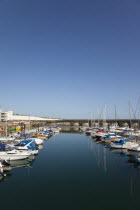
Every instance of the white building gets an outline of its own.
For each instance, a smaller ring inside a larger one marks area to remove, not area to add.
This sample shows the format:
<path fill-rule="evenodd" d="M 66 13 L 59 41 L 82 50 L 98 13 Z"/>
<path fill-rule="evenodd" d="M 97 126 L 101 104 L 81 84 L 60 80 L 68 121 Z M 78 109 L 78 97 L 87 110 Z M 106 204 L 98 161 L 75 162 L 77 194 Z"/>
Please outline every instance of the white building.
<path fill-rule="evenodd" d="M 50 121 L 54 120 L 52 121 L 56 121 L 59 119 L 49 118 L 37 117 L 33 116 L 23 115 L 13 114 L 13 111 L 3 112 L 1 109 L 0 112 L 0 120 L 1 122 L 10 121 Z"/>
<path fill-rule="evenodd" d="M 10 111 L 4 112 L 1 110 L 0 111 L 0 122 L 3 122 L 12 120 L 13 112 L 14 111 Z"/>

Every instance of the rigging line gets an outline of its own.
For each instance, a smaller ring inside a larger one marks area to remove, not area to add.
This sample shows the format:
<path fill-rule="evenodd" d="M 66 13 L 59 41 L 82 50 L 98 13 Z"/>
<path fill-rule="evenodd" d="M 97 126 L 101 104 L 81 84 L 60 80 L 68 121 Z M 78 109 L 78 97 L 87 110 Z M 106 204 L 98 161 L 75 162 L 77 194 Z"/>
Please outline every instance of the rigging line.
<path fill-rule="evenodd" d="M 136 119 L 136 117 L 132 106 L 130 102 L 130 107 L 132 111 L 134 119 Z"/>
<path fill-rule="evenodd" d="M 103 107 L 100 113 L 99 118 L 100 119 L 103 112 L 104 106 Z"/>
<path fill-rule="evenodd" d="M 139 95 L 136 107 L 135 114 L 135 116 L 139 105 L 140 97 Z"/>

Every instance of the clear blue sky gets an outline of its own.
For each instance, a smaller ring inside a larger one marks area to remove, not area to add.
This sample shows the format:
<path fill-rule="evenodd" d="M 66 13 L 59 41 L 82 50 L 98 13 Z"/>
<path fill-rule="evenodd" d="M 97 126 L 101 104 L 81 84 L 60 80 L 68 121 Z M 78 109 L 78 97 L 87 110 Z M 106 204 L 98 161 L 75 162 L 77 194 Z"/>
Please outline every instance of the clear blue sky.
<path fill-rule="evenodd" d="M 129 116 L 128 111 L 128 101 L 130 101 L 135 108 L 140 92 L 140 0 L 0 0 L 0 100 L 0 106 L 6 110 L 13 110 L 17 113 L 22 114 L 30 114 L 38 116 L 43 116 L 67 118 L 88 118 L 91 111 L 96 118 L 98 108 L 102 108 L 106 103 L 109 118 L 114 117 L 114 106 L 116 103 L 119 117 L 124 118 Z"/>

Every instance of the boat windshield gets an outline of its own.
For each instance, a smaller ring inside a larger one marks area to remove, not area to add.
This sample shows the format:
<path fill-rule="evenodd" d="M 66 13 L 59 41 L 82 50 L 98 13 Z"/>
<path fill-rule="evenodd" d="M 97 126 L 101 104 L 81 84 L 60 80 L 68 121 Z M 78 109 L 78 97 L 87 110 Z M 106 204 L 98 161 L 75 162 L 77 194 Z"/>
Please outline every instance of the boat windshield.
<path fill-rule="evenodd" d="M 7 150 L 5 151 L 11 151 L 16 148 L 12 146 L 8 146 L 8 144 L 5 149 Z"/>

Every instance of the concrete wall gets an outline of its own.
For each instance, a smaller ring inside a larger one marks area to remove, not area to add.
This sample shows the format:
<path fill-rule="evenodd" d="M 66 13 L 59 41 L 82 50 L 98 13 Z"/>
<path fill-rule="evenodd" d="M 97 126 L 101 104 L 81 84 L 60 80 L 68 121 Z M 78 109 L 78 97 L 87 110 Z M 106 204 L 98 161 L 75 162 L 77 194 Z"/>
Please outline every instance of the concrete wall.
<path fill-rule="evenodd" d="M 53 121 L 51 120 L 56 121 L 58 120 L 56 119 L 48 118 L 44 118 L 32 116 L 17 115 L 13 115 L 12 118 L 13 121 Z"/>

